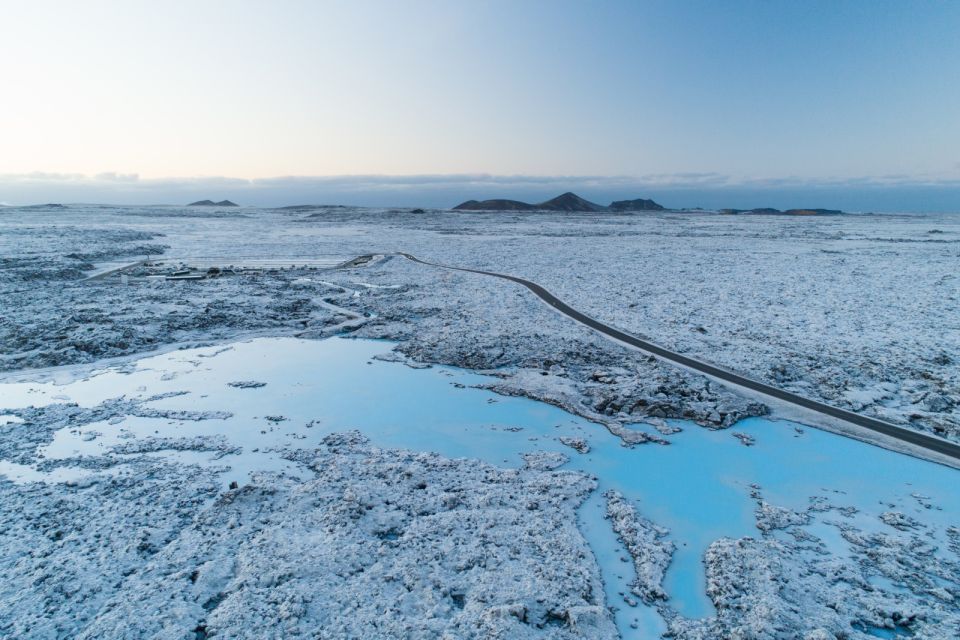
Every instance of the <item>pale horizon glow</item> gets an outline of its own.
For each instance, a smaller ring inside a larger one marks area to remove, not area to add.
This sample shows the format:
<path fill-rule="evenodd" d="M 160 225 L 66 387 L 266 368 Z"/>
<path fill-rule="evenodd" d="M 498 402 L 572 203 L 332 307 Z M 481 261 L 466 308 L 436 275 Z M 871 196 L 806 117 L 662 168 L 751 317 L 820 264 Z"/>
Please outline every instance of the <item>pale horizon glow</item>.
<path fill-rule="evenodd" d="M 153 195 L 158 185 L 210 180 L 268 181 L 303 175 L 302 180 L 367 176 L 586 176 L 663 189 L 650 175 L 687 189 L 786 184 L 897 188 L 935 185 L 938 208 L 960 209 L 960 41 L 960 4 L 876 2 L 570 2 L 326 1 L 74 2 L 6 2 L 0 47 L 5 95 L 0 104 L 0 201 L 20 200 L 45 185 L 65 194 L 101 193 L 118 202 L 134 182 Z M 701 183 L 690 176 L 722 176 L 725 184 Z"/>

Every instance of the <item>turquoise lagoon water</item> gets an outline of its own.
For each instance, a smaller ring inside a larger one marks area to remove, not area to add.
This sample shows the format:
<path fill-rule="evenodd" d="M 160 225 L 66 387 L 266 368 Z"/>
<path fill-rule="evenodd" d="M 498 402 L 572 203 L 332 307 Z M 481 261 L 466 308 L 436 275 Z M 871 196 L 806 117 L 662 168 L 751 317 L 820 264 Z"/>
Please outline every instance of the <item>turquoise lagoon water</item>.
<path fill-rule="evenodd" d="M 308 447 L 331 432 L 357 428 L 379 446 L 434 451 L 446 456 L 477 458 L 499 466 L 520 467 L 522 453 L 541 450 L 564 452 L 571 460 L 566 466 L 598 477 L 599 488 L 579 510 L 579 525 L 600 564 L 608 600 L 624 638 L 656 638 L 666 627 L 654 608 L 623 602 L 634 574 L 626 554 L 604 517 L 603 491 L 614 488 L 633 500 L 642 515 L 669 529 L 678 548 L 664 582 L 673 607 L 686 617 L 708 616 L 714 610 L 706 595 L 702 554 L 716 538 L 757 535 L 751 486 L 757 484 L 766 500 L 784 507 L 805 508 L 812 496 L 826 496 L 835 504 L 859 508 L 851 521 L 866 529 L 882 530 L 877 514 L 892 509 L 938 524 L 960 521 L 960 493 L 952 489 L 960 475 L 954 470 L 789 422 L 754 419 L 742 421 L 735 429 L 755 436 L 756 446 L 744 446 L 727 431 L 711 431 L 688 422 L 676 422 L 684 431 L 669 437 L 671 444 L 625 447 L 602 427 L 541 402 L 502 396 L 472 387 L 494 379 L 447 366 L 417 369 L 373 358 L 392 349 L 389 342 L 337 338 L 321 341 L 263 338 L 220 347 L 179 351 L 146 358 L 65 384 L 43 383 L 0 383 L 0 409 L 48 403 L 69 400 L 88 406 L 116 396 L 145 397 L 168 392 L 190 392 L 150 403 L 155 408 L 230 411 L 233 417 L 195 422 L 137 417 L 60 431 L 43 453 L 52 458 L 98 453 L 131 437 L 223 435 L 244 452 L 216 459 L 204 452 L 159 452 L 186 461 L 230 466 L 223 474 L 223 482 L 242 481 L 253 471 L 268 469 L 303 475 L 304 471 L 269 450 L 278 445 Z M 829 514 L 808 527 L 840 556 L 849 550 Z M 581 455 L 557 441 L 561 435 L 585 437 L 591 452 Z M 36 481 L 36 473 L 7 464 L 0 471 L 18 481 Z M 241 380 L 265 381 L 266 387 L 236 389 L 226 383 Z"/>

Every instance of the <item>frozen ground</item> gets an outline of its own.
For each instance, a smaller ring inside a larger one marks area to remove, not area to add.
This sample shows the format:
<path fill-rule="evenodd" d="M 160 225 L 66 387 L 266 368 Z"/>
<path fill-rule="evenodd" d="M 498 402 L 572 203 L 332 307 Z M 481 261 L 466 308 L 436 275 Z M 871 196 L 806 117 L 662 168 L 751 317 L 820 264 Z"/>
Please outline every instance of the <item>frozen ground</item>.
<path fill-rule="evenodd" d="M 375 545 L 398 572 L 408 561 L 390 539 L 342 529 L 341 505 L 316 496 L 343 479 L 308 460 L 345 454 L 316 441 L 261 473 L 231 457 L 258 448 L 227 436 L 137 432 L 105 453 L 53 453 L 67 435 L 93 447 L 106 444 L 112 424 L 231 424 L 236 406 L 207 406 L 194 395 L 140 403 L 103 392 L 101 404 L 70 408 L 57 392 L 28 391 L 37 381 L 85 378 L 90 368 L 62 367 L 113 358 L 120 375 L 136 366 L 123 358 L 150 350 L 219 344 L 232 338 L 275 335 L 321 338 L 340 332 L 397 341 L 396 350 L 381 359 L 457 365 L 494 374 L 481 383 L 501 394 L 538 398 L 605 426 L 624 443 L 673 442 L 669 448 L 646 444 L 644 456 L 683 451 L 693 423 L 722 428 L 767 408 L 590 334 L 505 282 L 422 267 L 395 257 L 353 270 L 323 271 L 299 268 L 182 283 L 145 278 L 188 259 L 288 259 L 293 266 L 315 257 L 408 251 L 426 259 L 515 273 L 536 280 L 589 314 L 688 353 L 847 407 L 956 438 L 958 427 L 958 303 L 954 267 L 960 254 L 960 225 L 950 216 L 881 216 L 797 220 L 679 215 L 420 214 L 342 209 L 289 212 L 242 210 L 235 214 L 166 208 L 79 208 L 0 212 L 0 369 L 7 371 L 5 393 L 0 467 L 14 483 L 2 481 L 5 573 L 31 575 L 28 585 L 5 581 L 0 616 L 3 632 L 65 638 L 77 633 L 138 637 L 121 622 L 162 598 L 180 602 L 164 615 L 144 622 L 172 637 L 231 637 L 333 625 L 323 606 L 297 600 L 316 576 L 344 571 L 322 552 L 296 547 L 303 564 L 287 559 L 276 532 L 295 525 L 321 530 L 337 545 Z M 672 600 L 657 599 L 659 526 L 684 541 L 682 521 L 641 501 L 634 512 L 591 491 L 593 472 L 553 471 L 558 458 L 532 458 L 519 474 L 448 457 L 424 461 L 431 474 L 456 469 L 490 536 L 530 541 L 521 554 L 544 555 L 554 574 L 493 550 L 481 582 L 507 597 L 490 606 L 470 606 L 443 566 L 433 578 L 416 575 L 408 600 L 380 583 L 388 574 L 349 575 L 314 597 L 357 606 L 354 624 L 386 617 L 396 624 L 381 635 L 517 636 L 600 637 L 630 633 L 632 606 L 610 586 L 631 576 L 610 576 L 609 560 L 634 548 L 638 626 L 652 610 L 675 637 L 866 638 L 894 632 L 943 639 L 957 636 L 957 512 L 940 499 L 918 507 L 895 491 L 864 492 L 839 501 L 810 493 L 773 500 L 777 486 L 754 488 L 757 520 L 703 542 L 704 556 L 677 547 L 664 585 Z M 371 492 L 408 449 L 461 455 L 433 440 L 380 449 L 349 437 L 349 463 Z M 501 518 L 487 481 L 506 473 L 512 498 L 537 496 L 562 473 L 570 484 L 536 514 Z M 764 449 L 764 431 L 737 427 L 748 447 L 727 433 L 718 435 L 734 449 L 711 445 L 731 460 Z M 124 287 L 117 278 L 84 281 L 93 272 L 146 256 L 165 264 L 135 272 Z M 576 468 L 602 445 L 588 439 L 586 448 L 555 442 Z M 475 526 L 440 554 L 458 556 L 479 544 Z M 412 525 L 428 528 L 418 554 L 430 553 L 431 513 L 406 513 Z M 677 572 L 698 564 L 707 585 L 681 588 Z M 604 528 L 627 543 L 607 558 L 596 532 Z M 276 580 L 259 585 L 246 577 L 272 566 L 290 568 Z M 332 637 L 377 634 L 371 627 L 328 628 Z M 265 419 L 265 435 L 288 424 L 280 410 Z M 580 528 L 557 529 L 583 501 Z M 851 514 L 850 507 L 871 517 L 825 522 L 823 514 Z M 605 526 L 583 521 L 584 510 L 612 515 Z M 211 587 L 189 568 L 210 561 Z M 495 582 L 504 570 L 520 584 L 517 592 Z M 696 466 L 670 482 L 695 486 Z M 350 594 L 369 592 L 369 579 L 381 590 L 367 603 Z M 881 500 L 892 506 L 875 515 L 865 504 Z M 259 382 L 255 368 L 230 382 Z M 708 595 L 714 608 L 699 612 L 694 602 Z M 524 538 L 528 515 L 541 535 Z M 244 561 L 234 574 L 224 568 L 229 557 Z M 529 601 L 529 583 L 547 596 Z M 239 385 L 235 393 L 256 393 L 261 387 Z M 94 539 L 119 545 L 107 554 Z M 25 406 L 53 402 L 30 413 Z"/>
<path fill-rule="evenodd" d="M 960 440 L 960 278 L 955 273 L 960 251 L 960 217 L 953 215 L 853 216 L 796 219 L 660 213 L 637 215 L 410 212 L 337 208 L 289 212 L 242 210 L 235 214 L 171 208 L 138 209 L 78 208 L 51 211 L 5 209 L 0 215 L 4 313 L 0 323 L 3 370 L 33 368 L 132 353 L 183 340 L 217 338 L 252 330 L 288 334 L 340 322 L 316 301 L 324 286 L 286 286 L 301 276 L 287 271 L 265 277 L 130 287 L 120 291 L 108 283 L 95 289 L 77 282 L 84 267 L 135 257 L 165 245 L 167 257 L 199 256 L 297 258 L 404 250 L 429 260 L 511 272 L 536 280 L 588 314 L 678 350 L 841 406 Z M 354 308 L 382 316 L 366 333 L 415 336 L 419 343 L 403 349 L 422 358 L 469 366 L 529 365 L 528 339 L 592 342 L 592 337 L 561 322 L 546 321 L 536 303 L 506 283 L 441 273 L 395 259 L 376 268 L 325 278 L 359 291 Z M 604 372 L 611 383 L 594 385 L 574 374 L 566 376 L 582 388 L 593 387 L 591 406 L 611 418 L 664 414 L 719 422 L 700 402 L 715 403 L 715 392 L 676 407 L 646 409 L 629 400 L 639 395 L 622 382 L 634 374 L 628 370 Z M 354 281 L 401 286 L 383 291 L 352 285 Z M 674 378 L 653 363 L 644 372 Z M 458 334 L 454 345 L 440 345 L 452 331 Z M 525 366 L 511 371 L 521 377 L 537 367 Z"/>

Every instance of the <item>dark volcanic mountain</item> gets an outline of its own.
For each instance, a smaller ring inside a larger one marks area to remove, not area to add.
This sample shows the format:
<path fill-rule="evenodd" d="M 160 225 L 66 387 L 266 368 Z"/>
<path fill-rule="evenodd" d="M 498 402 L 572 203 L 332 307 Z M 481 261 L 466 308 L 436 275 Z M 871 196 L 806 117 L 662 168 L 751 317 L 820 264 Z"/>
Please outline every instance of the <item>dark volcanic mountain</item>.
<path fill-rule="evenodd" d="M 231 207 L 238 207 L 239 205 L 228 200 L 224 200 L 219 202 L 214 202 L 210 200 L 202 200 L 191 203 L 186 206 L 208 206 Z"/>
<path fill-rule="evenodd" d="M 535 205 L 536 209 L 552 211 L 605 211 L 606 207 L 586 200 L 571 192 L 567 192 L 563 194 L 545 202 Z"/>
<path fill-rule="evenodd" d="M 455 206 L 453 210 L 470 211 L 536 211 L 600 212 L 609 210 L 616 211 L 657 211 L 665 209 L 652 200 L 639 199 L 613 202 L 608 208 L 584 199 L 571 192 L 568 192 L 549 200 L 536 204 L 531 204 L 519 201 L 506 199 L 493 199 L 481 201 L 470 200 Z"/>
<path fill-rule="evenodd" d="M 519 201 L 504 199 L 491 199 L 482 201 L 470 200 L 460 204 L 452 209 L 457 210 L 499 211 L 531 210 L 538 208 L 533 205 Z"/>
<path fill-rule="evenodd" d="M 609 209 L 613 211 L 661 211 L 665 208 L 651 199 L 644 199 L 639 199 L 615 201 L 610 204 Z"/>

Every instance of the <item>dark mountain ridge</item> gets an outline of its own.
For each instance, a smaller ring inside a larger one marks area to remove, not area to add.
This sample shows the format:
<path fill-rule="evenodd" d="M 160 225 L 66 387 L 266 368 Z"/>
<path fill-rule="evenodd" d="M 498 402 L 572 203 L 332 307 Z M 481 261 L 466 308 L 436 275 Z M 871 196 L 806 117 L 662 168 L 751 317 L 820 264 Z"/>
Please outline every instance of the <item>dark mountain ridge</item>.
<path fill-rule="evenodd" d="M 492 199 L 482 201 L 470 200 L 462 203 L 453 208 L 455 210 L 480 210 L 503 211 L 526 210 L 536 210 L 537 206 L 519 201 L 506 199 Z"/>
<path fill-rule="evenodd" d="M 635 199 L 633 200 L 627 200 L 615 201 L 610 204 L 609 209 L 613 211 L 660 211 L 666 209 L 651 199 Z"/>
<path fill-rule="evenodd" d="M 231 207 L 238 207 L 239 205 L 228 200 L 223 200 L 219 202 L 215 202 L 211 200 L 203 200 L 199 201 L 193 202 L 186 206 L 208 206 Z"/>
<path fill-rule="evenodd" d="M 765 207 L 746 210 L 740 209 L 720 209 L 719 213 L 727 215 L 784 215 L 803 216 L 826 215 L 840 215 L 844 213 L 840 210 L 822 209 L 818 208 L 814 209 L 795 209 L 781 210 L 774 208 Z"/>
<path fill-rule="evenodd" d="M 535 206 L 539 209 L 554 211 L 605 211 L 607 208 L 601 205 L 594 203 L 582 198 L 571 192 L 570 191 Z"/>
<path fill-rule="evenodd" d="M 609 206 L 600 205 L 587 200 L 571 192 L 567 192 L 552 199 L 536 204 L 525 203 L 521 201 L 505 199 L 493 199 L 480 201 L 470 200 L 457 205 L 453 210 L 466 211 L 538 211 L 598 212 L 605 211 L 659 211 L 665 208 L 652 200 L 642 199 L 615 201 Z"/>

